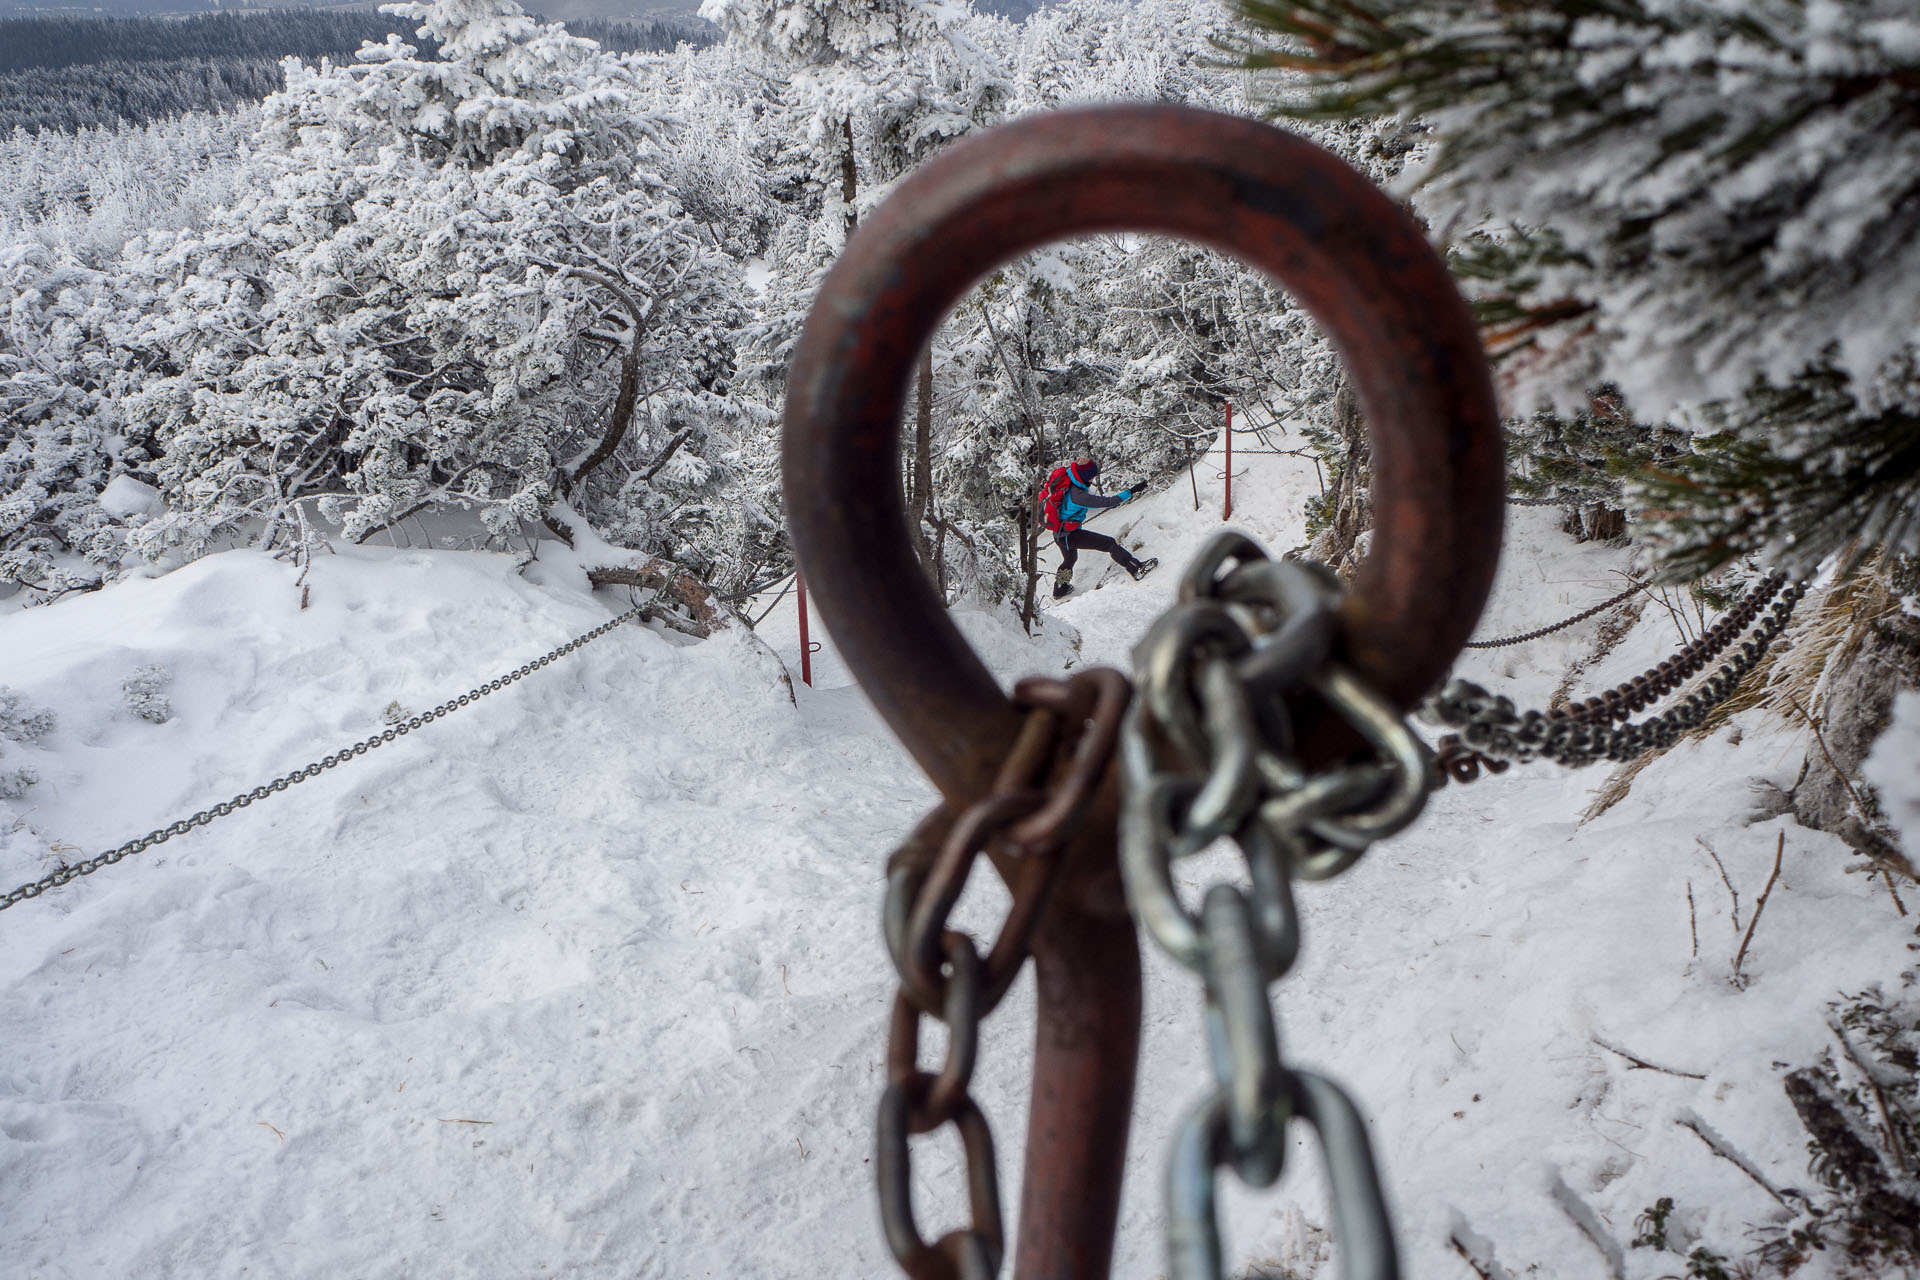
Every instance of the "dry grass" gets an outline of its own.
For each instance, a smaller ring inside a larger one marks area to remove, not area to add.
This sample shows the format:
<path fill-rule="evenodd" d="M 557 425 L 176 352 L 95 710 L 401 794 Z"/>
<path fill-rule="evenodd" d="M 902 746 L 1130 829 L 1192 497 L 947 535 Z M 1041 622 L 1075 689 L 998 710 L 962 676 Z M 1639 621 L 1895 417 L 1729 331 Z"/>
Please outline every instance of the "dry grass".
<path fill-rule="evenodd" d="M 1782 717 L 1794 716 L 1791 704 L 1795 702 L 1816 716 L 1823 710 L 1825 674 L 1854 657 L 1876 624 L 1901 610 L 1900 599 L 1894 594 L 1883 559 L 1877 556 L 1853 574 L 1830 588 L 1811 606 L 1803 603 L 1801 615 L 1786 637 L 1795 640 L 1792 649 L 1778 664 L 1778 676 L 1767 685 L 1765 698 L 1758 702 Z"/>
<path fill-rule="evenodd" d="M 1633 782 L 1639 773 L 1665 752 L 1659 749 L 1650 749 L 1615 769 L 1595 792 L 1593 801 L 1580 817 L 1579 824 L 1584 824 L 1600 816 L 1629 793 Z"/>

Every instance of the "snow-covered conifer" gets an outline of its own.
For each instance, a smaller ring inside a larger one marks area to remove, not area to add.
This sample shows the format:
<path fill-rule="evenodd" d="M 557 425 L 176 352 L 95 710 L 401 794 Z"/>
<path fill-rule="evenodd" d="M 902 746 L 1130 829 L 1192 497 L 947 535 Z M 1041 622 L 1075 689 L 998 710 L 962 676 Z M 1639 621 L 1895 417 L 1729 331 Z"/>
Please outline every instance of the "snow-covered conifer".
<path fill-rule="evenodd" d="M 118 401 L 132 377 L 112 337 L 134 302 L 119 280 L 62 252 L 28 245 L 0 250 L 0 300 L 7 308 L 0 340 L 0 584 L 21 584 L 42 600 L 96 584 L 118 570 L 126 546 L 122 520 L 97 501 L 116 475 L 143 469 L 152 460 L 144 425 L 124 419 Z"/>
<path fill-rule="evenodd" d="M 814 141 L 837 146 L 854 121 L 865 117 L 891 91 L 899 70 L 912 60 L 930 55 L 933 42 L 943 42 L 968 11 L 964 4 L 949 0 L 704 0 L 700 15 L 757 52 L 789 79 L 800 101 L 811 114 Z"/>
<path fill-rule="evenodd" d="M 529 18 L 510 0 L 445 0 L 402 8 L 441 49 L 428 59 L 396 38 L 361 51 L 359 67 L 287 65 L 287 88 L 264 104 L 258 185 L 249 198 L 195 234 L 149 236 L 134 261 L 157 300 L 133 344 L 158 366 L 130 407 L 156 426 L 164 452 L 155 472 L 172 510 L 142 532 L 149 555 L 177 543 L 190 550 L 247 526 L 265 546 L 295 535 L 303 502 L 359 539 L 429 507 L 476 508 L 496 536 L 538 519 L 562 498 L 593 520 L 610 508 L 629 537 L 644 531 L 651 551 L 674 552 L 672 509 L 709 493 L 729 448 L 724 392 L 738 307 L 737 271 L 659 175 L 674 123 L 652 106 L 623 59 Z"/>
<path fill-rule="evenodd" d="M 1431 127 L 1435 150 L 1418 198 L 1474 280 L 1516 409 L 1531 410 L 1540 396 L 1577 409 L 1593 386 L 1616 387 L 1639 420 L 1684 422 L 1705 435 L 1699 464 L 1675 472 L 1703 501 L 1677 504 L 1670 486 L 1655 501 L 1679 564 L 1696 572 L 1752 549 L 1805 566 L 1854 538 L 1895 548 L 1920 548 L 1920 352 L 1920 238 L 1920 18 L 1904 0 L 1688 0 L 1592 5 L 1566 0 L 1514 5 L 1488 0 L 1241 0 L 1248 16 L 1291 39 L 1283 49 L 1252 51 L 1252 62 L 1304 73 L 1279 95 L 1282 111 L 1306 117 L 1403 116 Z"/>

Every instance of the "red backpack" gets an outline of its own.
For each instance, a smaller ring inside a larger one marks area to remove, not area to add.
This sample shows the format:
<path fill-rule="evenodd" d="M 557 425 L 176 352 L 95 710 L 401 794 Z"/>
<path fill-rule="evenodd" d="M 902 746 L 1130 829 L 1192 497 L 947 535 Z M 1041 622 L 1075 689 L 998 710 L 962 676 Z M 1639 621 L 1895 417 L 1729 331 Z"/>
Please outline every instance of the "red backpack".
<path fill-rule="evenodd" d="M 1071 482 L 1069 471 L 1065 465 L 1053 469 L 1039 493 L 1039 501 L 1043 514 L 1043 522 L 1048 530 L 1056 532 L 1070 532 L 1080 527 L 1080 521 L 1063 521 L 1061 515 L 1061 502 L 1065 497 Z"/>

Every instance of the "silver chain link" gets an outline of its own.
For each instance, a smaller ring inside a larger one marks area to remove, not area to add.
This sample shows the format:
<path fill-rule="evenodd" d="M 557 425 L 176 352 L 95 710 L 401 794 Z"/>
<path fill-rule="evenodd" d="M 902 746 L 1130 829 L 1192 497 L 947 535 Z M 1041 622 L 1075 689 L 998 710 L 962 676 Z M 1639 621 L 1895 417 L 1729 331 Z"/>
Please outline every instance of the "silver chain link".
<path fill-rule="evenodd" d="M 1301 943 L 1291 881 L 1327 879 L 1350 867 L 1372 843 L 1403 828 L 1419 814 L 1427 796 L 1432 754 L 1392 705 L 1330 656 L 1340 587 L 1321 567 L 1273 560 L 1252 539 L 1227 531 L 1210 541 L 1182 580 L 1179 602 L 1156 623 L 1134 653 L 1139 694 L 1122 731 L 1121 863 L 1131 909 L 1159 946 L 1203 979 L 1215 1087 L 1180 1123 L 1168 1166 L 1169 1254 L 1172 1280 L 1219 1280 L 1223 1250 L 1215 1212 L 1216 1171 L 1230 1167 L 1248 1186 L 1269 1187 L 1283 1171 L 1288 1120 L 1305 1119 L 1321 1135 L 1344 1277 L 1389 1280 L 1398 1276 L 1397 1254 L 1363 1119 L 1338 1085 L 1283 1062 L 1267 990 L 1291 968 Z M 1357 729 L 1375 758 L 1311 773 L 1296 759 L 1286 695 L 1310 691 Z M 1173 862 L 1230 836 L 1244 857 L 1250 891 L 1224 881 L 1208 887 L 1197 915 L 1182 903 L 1173 883 Z"/>
<path fill-rule="evenodd" d="M 354 757 L 358 757 L 519 680 L 641 615 L 648 606 L 636 607 L 515 670 L 370 737 L 220 803 L 152 831 L 97 856 L 68 865 L 41 879 L 0 896 L 1 911 L 207 824 L 314 777 Z"/>

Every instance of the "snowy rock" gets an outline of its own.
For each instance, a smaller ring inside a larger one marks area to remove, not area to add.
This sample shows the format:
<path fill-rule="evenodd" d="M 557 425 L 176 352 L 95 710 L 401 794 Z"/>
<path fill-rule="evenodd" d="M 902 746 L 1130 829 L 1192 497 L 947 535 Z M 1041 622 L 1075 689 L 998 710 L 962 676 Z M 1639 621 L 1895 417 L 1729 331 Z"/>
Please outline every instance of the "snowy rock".
<path fill-rule="evenodd" d="M 158 489 L 125 474 L 113 478 L 102 491 L 98 500 L 99 506 L 109 514 L 123 519 L 138 515 L 149 516 L 164 513 L 166 504 Z"/>
<path fill-rule="evenodd" d="M 1863 777 L 1878 791 L 1881 807 L 1899 835 L 1903 849 L 1912 860 L 1920 861 L 1920 692 L 1910 691 L 1900 694 L 1894 701 L 1891 718 L 1885 731 L 1880 735 L 1862 768 Z"/>

